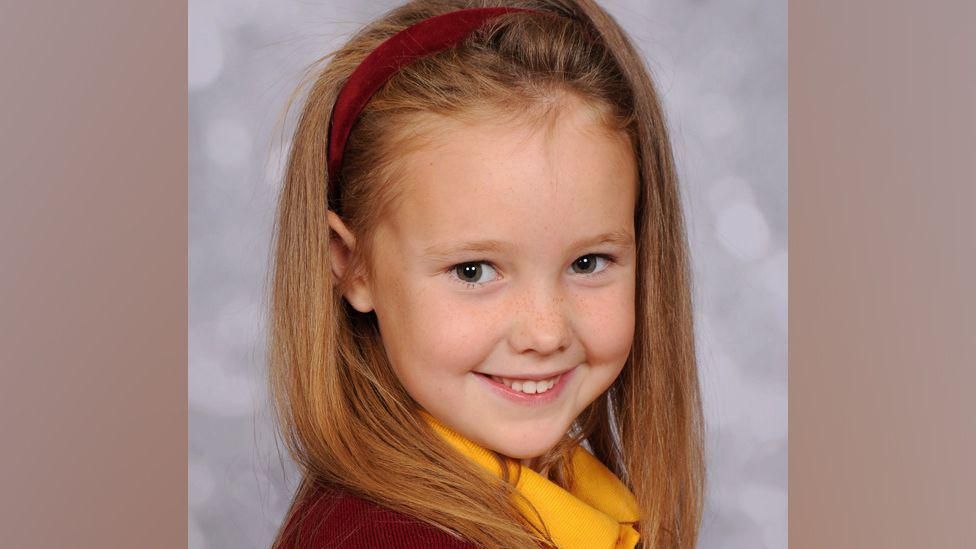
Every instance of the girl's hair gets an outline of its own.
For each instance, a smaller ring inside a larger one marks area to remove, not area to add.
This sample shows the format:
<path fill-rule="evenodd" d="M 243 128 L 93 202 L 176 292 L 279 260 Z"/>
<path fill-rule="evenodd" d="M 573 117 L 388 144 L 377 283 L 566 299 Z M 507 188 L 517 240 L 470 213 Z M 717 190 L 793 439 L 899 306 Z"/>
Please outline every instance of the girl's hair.
<path fill-rule="evenodd" d="M 550 480 L 568 488 L 570 451 L 581 442 L 632 489 L 642 510 L 641 547 L 694 548 L 702 510 L 704 476 L 703 429 L 693 336 L 688 254 L 673 158 L 661 105 L 642 57 L 614 19 L 591 0 L 416 0 L 386 13 L 353 36 L 346 45 L 314 63 L 284 111 L 308 87 L 292 140 L 277 213 L 269 294 L 269 379 L 280 435 L 304 476 L 274 545 L 278 546 L 300 503 L 320 486 L 336 486 L 486 547 L 529 547 L 543 538 L 518 512 L 512 478 L 497 479 L 449 447 L 418 414 L 418 405 L 402 387 L 387 360 L 374 313 L 359 313 L 344 300 L 343 291 L 353 276 L 370 276 L 374 227 L 396 202 L 400 178 L 397 158 L 424 143 L 435 129 L 437 116 L 483 120 L 494 115 L 541 125 L 559 109 L 559 100 L 570 93 L 601 114 L 608 130 L 629 135 L 638 164 L 639 190 L 635 214 L 637 245 L 636 325 L 630 357 L 613 385 L 581 414 L 562 442 L 534 462 Z M 340 214 L 358 242 L 342 280 L 334 281 L 328 248 L 335 242 L 326 220 L 328 177 L 326 151 L 331 112 L 340 88 L 357 65 L 386 38 L 420 20 L 465 7 L 522 7 L 551 12 L 560 18 L 523 12 L 500 15 L 454 47 L 423 58 L 397 72 L 370 100 L 348 139 L 341 171 Z"/>

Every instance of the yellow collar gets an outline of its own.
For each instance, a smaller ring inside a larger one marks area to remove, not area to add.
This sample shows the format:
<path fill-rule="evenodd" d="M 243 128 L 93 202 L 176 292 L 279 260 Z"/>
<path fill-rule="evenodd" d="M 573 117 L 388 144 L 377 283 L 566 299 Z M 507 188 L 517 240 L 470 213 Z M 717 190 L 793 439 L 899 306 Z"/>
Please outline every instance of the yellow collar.
<path fill-rule="evenodd" d="M 572 491 L 568 491 L 529 468 L 523 467 L 516 489 L 533 505 L 548 528 L 558 548 L 563 549 L 633 549 L 640 536 L 634 526 L 639 519 L 638 505 L 632 493 L 619 479 L 594 456 L 581 446 L 577 446 L 572 457 L 574 476 Z M 500 477 L 502 472 L 492 453 L 446 426 L 422 409 L 421 414 L 443 438 L 462 453 Z M 537 518 L 522 501 L 517 501 L 524 515 L 536 526 L 542 528 Z"/>

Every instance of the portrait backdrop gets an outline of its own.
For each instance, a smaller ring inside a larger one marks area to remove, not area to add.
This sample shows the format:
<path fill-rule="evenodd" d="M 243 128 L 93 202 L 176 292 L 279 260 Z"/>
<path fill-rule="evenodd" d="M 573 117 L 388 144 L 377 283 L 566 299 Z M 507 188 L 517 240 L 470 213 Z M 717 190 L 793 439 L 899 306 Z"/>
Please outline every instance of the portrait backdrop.
<path fill-rule="evenodd" d="M 626 29 L 646 59 L 666 111 L 686 215 L 692 263 L 696 334 L 707 431 L 707 492 L 700 547 L 707 549 L 785 548 L 787 544 L 787 1 L 783 0 L 719 2 L 715 0 L 607 0 L 599 3 Z M 340 46 L 356 30 L 400 1 L 189 0 L 188 41 L 189 151 L 189 325 L 188 344 L 189 458 L 189 545 L 190 549 L 268 548 L 296 487 L 297 473 L 283 447 L 276 446 L 265 378 L 264 312 L 272 221 L 292 120 L 278 120 L 306 65 Z"/>

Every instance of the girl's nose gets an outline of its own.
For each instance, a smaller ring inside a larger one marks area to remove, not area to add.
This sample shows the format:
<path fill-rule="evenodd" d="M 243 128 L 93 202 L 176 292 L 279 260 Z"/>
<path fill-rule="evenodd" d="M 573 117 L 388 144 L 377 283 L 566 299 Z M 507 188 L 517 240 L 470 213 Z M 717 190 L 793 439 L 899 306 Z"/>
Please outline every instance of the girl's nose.
<path fill-rule="evenodd" d="M 535 284 L 514 303 L 513 318 L 515 322 L 513 326 L 512 343 L 517 352 L 535 351 L 540 354 L 550 354 L 567 349 L 571 342 L 571 329 L 566 301 L 555 288 Z"/>

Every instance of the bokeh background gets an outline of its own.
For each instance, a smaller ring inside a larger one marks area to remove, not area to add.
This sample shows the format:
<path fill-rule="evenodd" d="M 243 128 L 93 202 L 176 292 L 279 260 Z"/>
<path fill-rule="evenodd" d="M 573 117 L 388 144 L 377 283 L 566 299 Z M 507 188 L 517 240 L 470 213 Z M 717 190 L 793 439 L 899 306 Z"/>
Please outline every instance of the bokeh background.
<path fill-rule="evenodd" d="M 696 332 L 707 422 L 709 482 L 701 548 L 786 548 L 787 540 L 787 0 L 670 0 L 666 1 L 604 0 L 601 4 L 623 25 L 642 51 L 664 101 L 679 169 L 693 261 Z M 280 124 L 285 104 L 308 64 L 337 47 L 366 22 L 400 3 L 395 1 L 188 0 L 189 165 L 189 372 L 188 538 L 190 548 L 268 548 L 298 481 L 292 463 L 276 442 L 265 383 L 264 312 L 272 221 L 290 126 Z"/>

